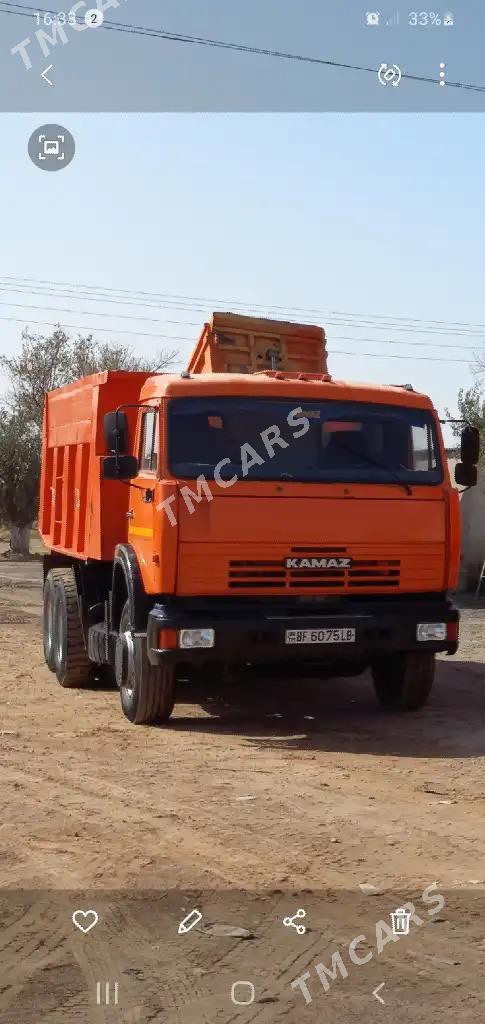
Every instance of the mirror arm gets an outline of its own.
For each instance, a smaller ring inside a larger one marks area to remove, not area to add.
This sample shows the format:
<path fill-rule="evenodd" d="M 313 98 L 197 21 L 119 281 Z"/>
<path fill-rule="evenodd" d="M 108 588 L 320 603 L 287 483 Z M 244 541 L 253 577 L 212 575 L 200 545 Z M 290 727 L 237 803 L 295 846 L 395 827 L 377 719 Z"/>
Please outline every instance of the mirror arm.
<path fill-rule="evenodd" d="M 116 482 L 124 484 L 133 488 L 142 491 L 145 495 L 146 491 L 146 488 L 139 485 L 135 485 L 131 480 L 122 479 L 122 478 L 115 481 L 113 482 Z"/>
<path fill-rule="evenodd" d="M 142 408 L 153 409 L 158 407 L 151 405 L 147 403 L 124 403 L 116 408 L 115 413 L 117 414 L 122 411 L 126 409 Z"/>
<path fill-rule="evenodd" d="M 454 424 L 464 424 L 467 426 L 474 426 L 467 420 L 462 418 L 460 419 L 439 419 L 440 424 L 445 424 L 449 423 Z"/>

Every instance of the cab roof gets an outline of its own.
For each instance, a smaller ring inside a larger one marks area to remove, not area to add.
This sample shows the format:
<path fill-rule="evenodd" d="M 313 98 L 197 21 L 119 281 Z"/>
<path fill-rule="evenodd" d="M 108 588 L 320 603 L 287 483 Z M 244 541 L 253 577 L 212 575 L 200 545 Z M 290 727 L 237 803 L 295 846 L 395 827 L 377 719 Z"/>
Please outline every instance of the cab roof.
<path fill-rule="evenodd" d="M 282 373 L 275 376 L 270 373 L 245 374 L 207 373 L 190 375 L 185 371 L 177 374 L 157 374 L 149 377 L 142 386 L 140 394 L 141 401 L 164 397 L 170 398 L 216 396 L 234 396 L 276 398 L 297 398 L 309 400 L 341 400 L 396 405 L 433 410 L 433 404 L 428 396 L 411 390 L 408 385 L 382 385 L 334 380 L 325 375 L 320 379 L 298 379 Z"/>

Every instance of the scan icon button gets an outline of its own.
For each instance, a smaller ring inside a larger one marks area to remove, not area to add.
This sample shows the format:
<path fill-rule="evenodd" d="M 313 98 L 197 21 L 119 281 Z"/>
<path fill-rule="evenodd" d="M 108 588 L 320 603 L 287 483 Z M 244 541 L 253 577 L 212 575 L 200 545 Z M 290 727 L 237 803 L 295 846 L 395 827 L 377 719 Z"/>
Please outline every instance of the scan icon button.
<path fill-rule="evenodd" d="M 28 144 L 28 153 L 33 163 L 41 169 L 48 171 L 56 171 L 68 166 L 75 156 L 75 144 L 73 136 L 67 129 L 60 125 L 46 124 L 35 130 L 30 137 Z"/>

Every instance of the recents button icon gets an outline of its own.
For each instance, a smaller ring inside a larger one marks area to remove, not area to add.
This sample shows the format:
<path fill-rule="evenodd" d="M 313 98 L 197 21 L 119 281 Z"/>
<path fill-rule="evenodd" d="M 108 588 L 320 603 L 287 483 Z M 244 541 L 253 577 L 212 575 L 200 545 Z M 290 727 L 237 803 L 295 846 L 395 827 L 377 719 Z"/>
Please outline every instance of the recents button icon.
<path fill-rule="evenodd" d="M 98 1006 L 103 1005 L 118 1005 L 118 982 L 115 982 L 113 988 L 113 992 L 111 992 L 111 982 L 102 982 L 98 981 L 96 989 L 96 1002 Z"/>

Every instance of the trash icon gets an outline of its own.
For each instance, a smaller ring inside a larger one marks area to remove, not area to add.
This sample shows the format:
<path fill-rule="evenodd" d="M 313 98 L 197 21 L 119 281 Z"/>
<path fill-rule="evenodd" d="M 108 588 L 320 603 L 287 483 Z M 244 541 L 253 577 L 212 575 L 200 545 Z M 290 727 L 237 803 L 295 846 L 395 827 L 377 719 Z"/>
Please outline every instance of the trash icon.
<path fill-rule="evenodd" d="M 411 914 L 405 907 L 395 909 L 395 911 L 391 913 L 392 927 L 393 934 L 397 936 L 408 935 L 409 933 Z"/>

